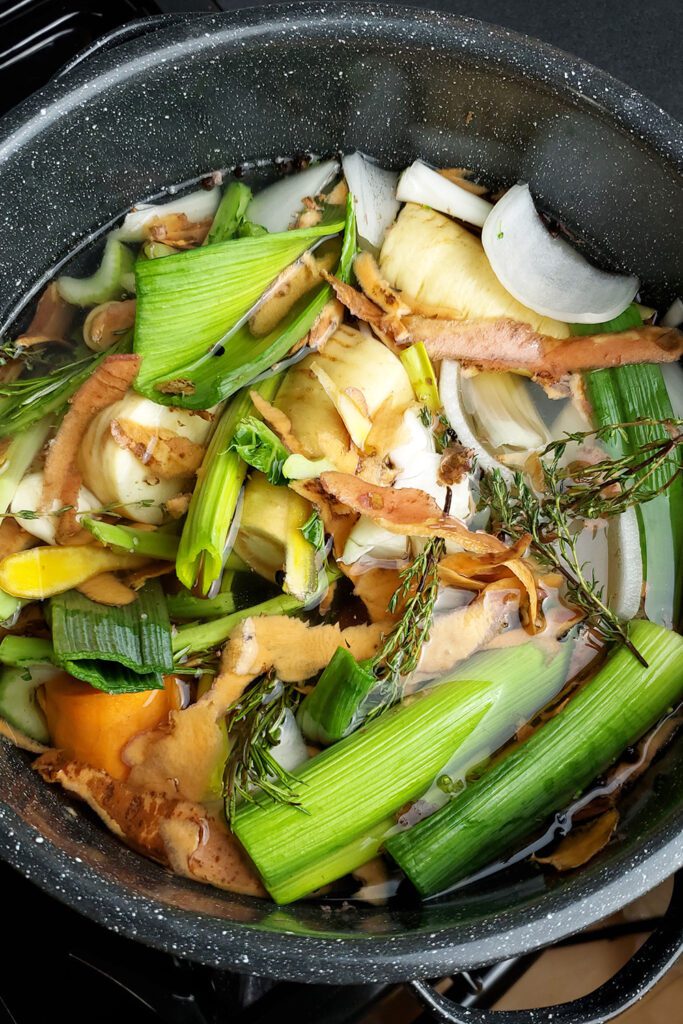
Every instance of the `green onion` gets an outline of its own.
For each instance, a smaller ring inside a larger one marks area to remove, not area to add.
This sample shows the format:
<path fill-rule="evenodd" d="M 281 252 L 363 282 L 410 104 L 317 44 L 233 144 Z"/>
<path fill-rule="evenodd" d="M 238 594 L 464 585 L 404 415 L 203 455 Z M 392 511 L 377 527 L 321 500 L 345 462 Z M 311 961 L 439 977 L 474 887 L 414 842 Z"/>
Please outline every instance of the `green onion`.
<path fill-rule="evenodd" d="M 115 550 L 129 552 L 161 560 L 173 561 L 176 557 L 179 541 L 177 536 L 164 530 L 147 530 L 109 523 L 83 516 L 80 520 L 82 526 L 90 532 L 103 544 Z"/>
<path fill-rule="evenodd" d="M 233 238 L 242 224 L 247 207 L 252 197 L 251 189 L 245 184 L 234 180 L 226 187 L 207 237 L 205 244 L 213 244 L 223 242 Z"/>
<path fill-rule="evenodd" d="M 201 594 L 207 594 L 216 580 L 220 578 L 224 562 L 227 539 L 248 467 L 230 447 L 237 426 L 254 406 L 246 391 L 237 395 L 223 413 L 211 439 L 199 473 L 186 518 L 176 557 L 176 572 L 179 580 L 190 590 L 196 586 Z M 274 397 L 280 384 L 280 377 L 271 377 L 261 383 L 256 390 L 269 402 Z"/>
<path fill-rule="evenodd" d="M 339 647 L 318 680 L 315 687 L 305 698 L 298 709 L 297 718 L 303 733 L 312 742 L 328 745 L 340 740 L 352 730 L 357 722 L 360 708 L 367 696 L 377 684 L 377 679 L 371 667 L 371 661 L 359 664 L 347 648 Z"/>
<path fill-rule="evenodd" d="M 677 452 L 648 479 L 652 491 L 667 487 L 662 493 L 636 507 L 640 530 L 644 577 L 646 581 L 644 608 L 648 618 L 668 627 L 678 620 L 683 602 L 683 534 L 679 526 L 683 520 L 683 483 L 681 454 Z M 636 421 L 642 419 L 664 420 L 673 418 L 673 411 L 661 367 L 652 363 L 594 371 L 584 376 L 597 427 Z M 613 455 L 638 452 L 645 443 L 668 438 L 664 427 L 642 425 L 630 428 L 607 445 Z M 574 334 L 603 333 L 628 329 L 642 324 L 638 307 L 632 304 L 621 316 L 605 324 L 593 325 L 573 325 Z M 676 471 L 680 477 L 669 484 Z"/>
<path fill-rule="evenodd" d="M 385 847 L 423 896 L 430 896 L 449 887 L 505 854 L 536 829 L 541 828 L 550 815 L 566 806 L 571 799 L 617 759 L 622 751 L 637 740 L 683 697 L 683 638 L 650 622 L 632 621 L 629 631 L 630 639 L 649 663 L 645 669 L 622 644 L 563 710 L 540 726 L 527 741 L 514 748 L 460 795 L 430 817 L 408 830 L 390 837 Z"/>
<path fill-rule="evenodd" d="M 252 607 L 248 607 L 212 621 L 180 627 L 172 638 L 173 650 L 177 657 L 184 657 L 195 653 L 213 649 L 224 643 L 237 625 L 245 619 L 262 615 L 283 615 L 294 614 L 302 610 L 304 604 L 292 595 L 282 594 Z"/>
<path fill-rule="evenodd" d="M 4 637 L 0 645 L 0 663 L 8 665 L 21 667 L 41 663 L 47 663 L 54 664 L 54 652 L 51 642 L 45 639 L 30 637 L 10 636 Z"/>
<path fill-rule="evenodd" d="M 406 349 L 400 354 L 401 361 L 409 377 L 417 400 L 433 414 L 438 413 L 441 408 L 441 402 L 438 389 L 436 375 L 426 348 L 422 342 L 417 342 Z"/>
<path fill-rule="evenodd" d="M 42 448 L 53 424 L 53 420 L 49 417 L 45 417 L 19 433 L 10 441 L 5 453 L 0 469 L 0 514 L 6 513 L 14 497 L 19 484 L 30 466 Z"/>
<path fill-rule="evenodd" d="M 63 276 L 57 278 L 57 285 L 60 295 L 67 302 L 80 307 L 94 306 L 112 300 L 119 299 L 127 292 L 134 290 L 132 277 L 135 264 L 135 258 L 133 252 L 111 233 L 106 243 L 100 267 L 94 274 L 87 278 L 78 278 Z"/>
<path fill-rule="evenodd" d="M 221 341 L 251 309 L 267 288 L 287 266 L 299 258 L 317 239 L 340 232 L 344 222 L 338 221 L 333 224 L 257 237 L 237 239 L 201 247 L 159 260 L 144 261 L 136 263 L 137 301 L 135 349 L 143 358 L 136 389 L 157 402 L 190 407 L 207 407 L 232 393 L 265 368 L 255 356 L 264 354 L 264 339 L 254 339 L 247 328 L 239 331 L 222 346 Z"/>
<path fill-rule="evenodd" d="M 135 602 L 121 607 L 110 607 L 95 602 L 76 591 L 69 591 L 50 599 L 49 612 L 56 663 L 73 675 L 108 693 L 121 693 L 163 688 L 163 674 L 173 671 L 170 624 L 163 591 L 158 581 L 150 579 L 138 593 Z"/>
<path fill-rule="evenodd" d="M 342 862 L 351 870 L 378 853 L 384 832 L 377 836 L 374 828 L 392 813 L 421 796 L 444 769 L 460 778 L 512 736 L 520 721 L 525 721 L 562 688 L 571 648 L 568 644 L 550 658 L 538 644 L 531 643 L 515 648 L 481 653 L 463 664 L 453 678 L 429 687 L 345 738 L 293 773 L 299 783 L 293 792 L 307 814 L 281 815 L 263 804 L 237 812 L 235 831 L 264 877 L 266 886 L 279 903 L 302 897 L 320 885 L 340 877 L 335 871 Z M 362 845 L 363 857 L 350 866 L 352 846 L 372 832 L 375 842 Z"/>

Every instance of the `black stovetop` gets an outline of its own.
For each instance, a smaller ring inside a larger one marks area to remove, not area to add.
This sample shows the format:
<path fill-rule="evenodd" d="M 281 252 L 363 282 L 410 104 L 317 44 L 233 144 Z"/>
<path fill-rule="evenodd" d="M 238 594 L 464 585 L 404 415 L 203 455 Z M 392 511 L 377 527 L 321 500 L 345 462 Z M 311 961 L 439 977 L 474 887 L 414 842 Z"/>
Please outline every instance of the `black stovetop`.
<path fill-rule="evenodd" d="M 1 864 L 0 885 L 5 895 L 3 970 L 0 976 L 0 1024 L 32 1024 L 49 1019 L 66 1020 L 71 1024 L 120 1024 L 121 1020 L 170 1024 L 260 1024 L 277 1019 L 328 1024 L 398 1020 L 393 1008 L 400 996 L 400 1021 L 427 1021 L 409 991 L 381 985 L 309 986 L 279 983 L 212 970 L 146 948 L 102 929 L 54 900 Z M 416 6 L 444 8 L 497 23 L 541 38 L 596 63 L 627 82 L 683 121 L 683 100 L 678 63 L 683 15 L 681 0 L 656 0 L 645 7 L 639 0 L 557 0 L 536 4 L 525 0 L 489 0 L 483 8 L 479 0 L 411 0 Z M 217 0 L 0 0 L 0 114 L 46 82 L 73 55 L 107 32 L 135 18 L 178 11 L 214 11 L 258 4 Z M 470 1006 L 490 1007 L 535 960 L 533 955 L 467 975 L 460 974 L 451 981 L 449 995 Z M 642 922 L 618 927 L 643 932 L 654 922 Z"/>

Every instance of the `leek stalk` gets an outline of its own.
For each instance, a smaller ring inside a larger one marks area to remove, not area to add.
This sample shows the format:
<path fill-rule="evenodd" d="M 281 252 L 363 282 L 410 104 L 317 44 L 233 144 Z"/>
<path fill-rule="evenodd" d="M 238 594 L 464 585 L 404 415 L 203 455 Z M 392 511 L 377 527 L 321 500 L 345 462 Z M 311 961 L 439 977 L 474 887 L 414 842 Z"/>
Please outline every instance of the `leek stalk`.
<path fill-rule="evenodd" d="M 254 408 L 247 391 L 237 395 L 223 413 L 211 439 L 198 475 L 198 481 L 192 496 L 176 556 L 176 574 L 187 589 L 197 588 L 200 594 L 208 594 L 215 581 L 219 579 L 225 562 L 227 540 L 248 467 L 230 447 L 237 424 Z M 280 376 L 275 376 L 261 382 L 257 389 L 260 395 L 269 402 L 274 398 L 280 383 Z"/>
<path fill-rule="evenodd" d="M 110 607 L 92 601 L 76 591 L 70 591 L 51 599 L 49 607 L 55 662 L 71 674 L 108 693 L 125 693 L 164 688 L 163 675 L 172 671 L 171 629 L 163 591 L 158 581 L 150 579 L 138 593 L 134 603 L 120 607 Z"/>
<path fill-rule="evenodd" d="M 340 876 L 339 865 L 350 871 L 378 852 L 388 827 L 379 834 L 374 827 L 404 804 L 422 796 L 443 770 L 459 780 L 513 735 L 520 721 L 525 721 L 560 690 L 566 674 L 571 645 L 567 644 L 550 657 L 541 646 L 531 642 L 517 648 L 483 652 L 464 663 L 452 678 L 424 690 L 380 718 L 337 743 L 293 774 L 299 781 L 294 793 L 308 814 L 287 815 L 261 801 L 249 811 L 239 809 L 236 819 L 237 833 L 264 876 L 266 886 L 278 902 L 289 902 Z M 354 864 L 352 851 L 355 843 L 361 852 Z M 420 715 L 420 725 L 410 723 L 413 715 Z M 243 816 L 247 826 L 240 832 Z M 372 843 L 362 841 L 373 835 Z"/>
<path fill-rule="evenodd" d="M 683 601 L 683 534 L 679 526 L 683 520 L 683 478 L 680 474 L 683 460 L 679 451 L 649 479 L 652 489 L 667 488 L 653 499 L 636 507 L 640 530 L 644 577 L 646 581 L 644 605 L 646 614 L 651 620 L 668 627 L 678 621 Z M 662 420 L 673 417 L 673 410 L 661 367 L 652 363 L 592 371 L 584 376 L 597 427 L 646 419 Z M 637 452 L 644 443 L 668 437 L 664 427 L 636 426 L 613 438 L 607 446 L 613 455 Z M 607 333 L 642 325 L 638 306 L 632 305 L 614 320 L 600 325 L 573 325 L 574 334 Z M 671 482 L 671 478 L 677 470 L 680 476 Z"/>
<path fill-rule="evenodd" d="M 592 679 L 572 698 L 563 710 L 540 726 L 526 741 L 516 747 L 444 807 L 409 830 L 390 837 L 385 847 L 423 896 L 431 896 L 457 883 L 507 852 L 545 822 L 549 815 L 559 810 L 618 758 L 622 751 L 637 740 L 683 697 L 683 637 L 643 620 L 631 622 L 629 636 L 649 665 L 644 668 L 623 645 L 614 651 Z"/>
<path fill-rule="evenodd" d="M 101 543 L 114 550 L 128 552 L 161 560 L 172 561 L 176 558 L 180 539 L 174 534 L 163 530 L 144 530 L 119 524 L 108 523 L 85 516 L 80 521 L 82 526 L 94 535 Z"/>
<path fill-rule="evenodd" d="M 332 224 L 256 237 L 235 239 L 201 247 L 159 260 L 140 261 L 135 265 L 138 295 L 134 350 L 143 357 L 135 389 L 157 402 L 194 408 L 206 408 L 229 396 L 284 354 L 293 343 L 287 338 L 283 350 L 274 355 L 272 350 L 278 338 L 254 339 L 247 327 L 239 327 L 267 288 L 287 266 L 296 260 L 319 239 L 342 231 L 344 221 L 338 220 Z"/>
<path fill-rule="evenodd" d="M 292 595 L 282 594 L 257 605 L 239 610 L 231 614 L 200 624 L 190 624 L 180 627 L 173 637 L 172 644 L 175 655 L 179 658 L 216 648 L 225 642 L 234 628 L 246 618 L 264 615 L 284 615 L 295 614 L 303 609 L 303 603 Z"/>
<path fill-rule="evenodd" d="M 378 683 L 370 663 L 358 663 L 346 648 L 339 647 L 317 681 L 315 688 L 305 697 L 297 712 L 297 719 L 304 735 L 313 742 L 329 745 L 341 739 L 349 733 L 359 721 L 359 711 L 365 699 Z"/>

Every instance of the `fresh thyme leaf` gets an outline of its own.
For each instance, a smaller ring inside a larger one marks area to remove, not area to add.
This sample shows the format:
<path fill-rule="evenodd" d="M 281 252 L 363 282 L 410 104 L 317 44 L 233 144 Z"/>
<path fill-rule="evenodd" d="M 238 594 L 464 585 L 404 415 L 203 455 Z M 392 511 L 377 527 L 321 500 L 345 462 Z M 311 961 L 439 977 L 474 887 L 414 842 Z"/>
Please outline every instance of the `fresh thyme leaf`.
<path fill-rule="evenodd" d="M 266 674 L 255 681 L 229 710 L 227 716 L 227 726 L 230 749 L 224 773 L 224 790 L 227 821 L 232 822 L 239 799 L 253 802 L 260 792 L 276 802 L 300 806 L 293 789 L 294 777 L 277 762 L 270 751 L 279 741 L 281 725 L 286 709 L 294 707 L 299 698 L 295 690 L 277 682 L 271 674 Z"/>
<path fill-rule="evenodd" d="M 96 509 L 76 510 L 76 516 L 85 516 L 106 515 L 114 517 L 118 516 L 117 509 L 124 507 L 129 508 L 137 507 L 144 508 L 155 506 L 162 507 L 151 499 L 141 499 L 133 502 L 113 502 Z M 11 518 L 17 520 L 32 520 L 53 517 L 60 517 L 70 511 L 74 510 L 74 506 L 66 505 L 54 510 L 45 512 L 27 509 L 19 510 L 0 514 L 0 521 L 6 518 Z"/>

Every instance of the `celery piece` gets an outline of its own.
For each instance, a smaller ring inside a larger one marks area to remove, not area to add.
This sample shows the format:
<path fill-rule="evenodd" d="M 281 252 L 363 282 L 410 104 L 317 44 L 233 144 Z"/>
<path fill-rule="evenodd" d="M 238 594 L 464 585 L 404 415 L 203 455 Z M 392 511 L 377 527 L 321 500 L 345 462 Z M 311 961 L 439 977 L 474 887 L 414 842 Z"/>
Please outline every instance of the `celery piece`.
<path fill-rule="evenodd" d="M 304 699 L 297 712 L 297 719 L 304 735 L 313 742 L 329 745 L 341 739 L 351 731 L 359 719 L 359 710 L 368 694 L 377 684 L 377 679 L 372 670 L 371 662 L 359 663 L 345 647 L 339 647 L 318 680 L 314 688 Z"/>
<path fill-rule="evenodd" d="M 45 417 L 13 437 L 5 451 L 3 459 L 0 465 L 0 514 L 6 513 L 15 495 L 19 484 L 30 466 L 42 448 L 53 425 L 52 417 Z"/>
<path fill-rule="evenodd" d="M 683 605 L 683 534 L 679 526 L 683 520 L 683 457 L 679 451 L 650 478 L 652 490 L 667 486 L 665 490 L 653 499 L 636 507 L 640 530 L 644 577 L 646 581 L 644 611 L 651 620 L 667 627 L 677 622 Z M 653 364 L 639 364 L 589 372 L 584 377 L 597 426 L 648 419 L 669 419 L 674 415 L 661 366 Z M 643 425 L 630 428 L 624 433 L 611 439 L 607 446 L 614 456 L 638 451 L 644 443 L 668 437 L 665 428 Z M 633 304 L 613 321 L 597 325 L 574 325 L 572 329 L 575 334 L 614 332 L 642 325 L 637 305 Z M 672 481 L 672 477 L 677 471 L 679 476 Z"/>
<path fill-rule="evenodd" d="M 37 664 L 30 667 L 4 666 L 0 670 L 0 717 L 37 742 L 47 745 L 50 741 L 46 718 L 37 699 L 37 691 L 45 682 L 55 674 L 54 666 Z"/>
<path fill-rule="evenodd" d="M 13 621 L 15 617 L 22 607 L 27 602 L 8 593 L 0 589 L 0 626 L 5 626 Z"/>
<path fill-rule="evenodd" d="M 164 530 L 144 530 L 119 524 L 113 524 L 83 516 L 80 521 L 82 526 L 90 532 L 104 545 L 118 551 L 124 551 L 161 560 L 173 561 L 176 557 L 179 543 L 178 537 Z"/>
<path fill-rule="evenodd" d="M 21 667 L 41 663 L 54 664 L 54 653 L 52 643 L 48 640 L 32 637 L 24 637 L 8 635 L 0 643 L 0 663 L 8 665 Z"/>
<path fill-rule="evenodd" d="M 391 836 L 385 847 L 423 896 L 435 895 L 502 856 L 546 821 L 615 761 L 623 750 L 636 741 L 683 697 L 683 638 L 653 623 L 640 620 L 630 623 L 629 638 L 649 663 L 646 669 L 623 645 L 616 649 L 596 674 L 557 715 L 540 726 L 526 741 L 513 749 L 439 811 L 408 830 Z"/>
<path fill-rule="evenodd" d="M 207 237 L 205 244 L 213 244 L 223 242 L 234 237 L 243 221 L 247 208 L 252 197 L 251 189 L 244 183 L 237 181 L 232 181 L 226 188 L 222 197 Z"/>
<path fill-rule="evenodd" d="M 167 596 L 167 605 L 172 619 L 189 621 L 220 618 L 255 603 L 280 594 L 280 588 L 265 582 L 262 578 L 251 572 L 245 571 L 228 571 L 223 574 L 220 593 L 211 598 L 197 597 L 185 590 Z"/>
<path fill-rule="evenodd" d="M 253 223 L 252 221 L 244 220 L 237 229 L 237 236 L 241 238 L 246 237 L 258 237 L 267 234 L 268 232 L 266 228 L 258 224 Z"/>
<path fill-rule="evenodd" d="M 442 407 L 437 384 L 437 378 L 429 356 L 423 342 L 417 342 L 404 350 L 401 354 L 401 361 L 408 375 L 417 400 L 433 414 L 437 414 Z"/>
<path fill-rule="evenodd" d="M 133 273 L 135 266 L 135 257 L 130 249 L 112 234 L 107 240 L 100 266 L 94 274 L 87 278 L 75 278 L 67 275 L 57 278 L 57 286 L 60 294 L 66 302 L 82 307 L 95 306 L 111 300 L 119 299 L 126 293 L 131 291 L 129 276 Z"/>
<path fill-rule="evenodd" d="M 251 355 L 241 333 L 226 337 L 248 314 L 267 288 L 287 266 L 296 260 L 319 239 L 338 233 L 343 227 L 342 221 L 333 224 L 250 238 L 235 239 L 194 249 L 158 260 L 139 261 L 136 265 L 137 309 L 134 348 L 143 358 L 135 389 L 157 402 L 190 407 L 202 407 L 211 390 L 209 405 L 228 396 L 221 383 L 226 377 L 233 392 L 243 384 L 234 384 L 235 376 Z M 200 389 L 194 373 L 202 365 L 208 376 Z M 262 338 L 257 342 L 251 335 L 252 345 L 262 348 Z M 183 382 L 174 392 L 173 383 L 177 381 Z M 263 367 L 250 374 L 252 379 Z"/>
<path fill-rule="evenodd" d="M 242 609 L 228 615 L 200 624 L 189 624 L 178 629 L 173 638 L 173 650 L 177 657 L 183 657 L 194 653 L 213 649 L 224 643 L 234 628 L 246 618 L 262 615 L 282 615 L 295 614 L 303 609 L 303 603 L 293 596 L 285 594 L 281 594 L 260 604 Z"/>
<path fill-rule="evenodd" d="M 236 396 L 222 415 L 209 443 L 191 500 L 180 541 L 176 559 L 176 572 L 179 580 L 190 590 L 197 586 L 200 593 L 206 595 L 215 581 L 220 578 L 225 559 L 227 539 L 247 470 L 246 463 L 230 448 L 236 427 L 254 407 L 248 393 L 244 391 Z M 271 377 L 261 383 L 257 389 L 260 395 L 269 401 L 276 395 L 281 377 Z"/>

